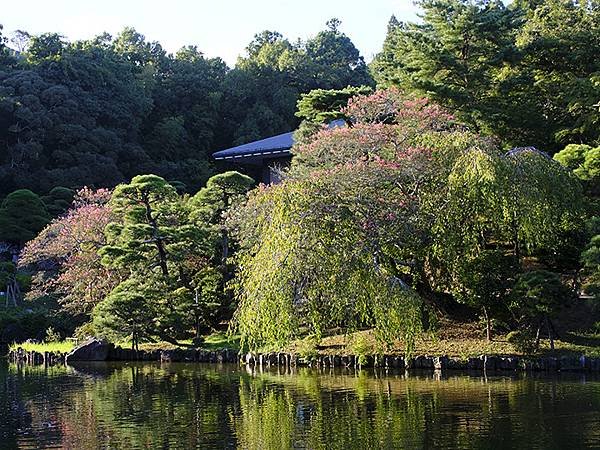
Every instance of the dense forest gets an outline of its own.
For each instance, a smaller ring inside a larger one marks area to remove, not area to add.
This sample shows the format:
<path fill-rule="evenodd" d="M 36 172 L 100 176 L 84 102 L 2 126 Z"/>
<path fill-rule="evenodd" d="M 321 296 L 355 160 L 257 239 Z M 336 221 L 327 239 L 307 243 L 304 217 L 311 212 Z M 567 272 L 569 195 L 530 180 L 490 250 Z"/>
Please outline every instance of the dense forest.
<path fill-rule="evenodd" d="M 58 34 L 31 36 L 23 31 L 16 31 L 11 39 L 0 36 L 0 145 L 0 196 L 23 187 L 45 195 L 54 187 L 112 187 L 140 173 L 153 173 L 182 184 L 189 191 L 197 191 L 214 171 L 209 155 L 216 150 L 292 130 L 299 124 L 294 111 L 300 94 L 318 88 L 328 89 L 373 83 L 364 60 L 348 37 L 338 30 L 337 21 L 330 21 L 327 29 L 305 42 L 291 43 L 279 33 L 267 31 L 257 34 L 233 69 L 218 58 L 207 59 L 196 46 L 183 47 L 173 55 L 166 52 L 158 42 L 152 42 L 130 27 L 113 37 L 105 33 L 88 41 L 67 42 Z M 8 44 L 20 50 L 10 52 Z"/>
<path fill-rule="evenodd" d="M 200 344 L 205 334 L 226 327 L 242 336 L 242 346 L 281 348 L 300 338 L 312 349 L 328 333 L 372 329 L 378 344 L 389 347 L 399 339 L 410 353 L 419 334 L 434 330 L 439 317 L 456 314 L 475 322 L 481 317 L 482 338 L 508 333 L 520 351 L 537 351 L 543 333 L 552 348 L 561 331 L 561 312 L 587 317 L 580 326 L 600 328 L 596 298 L 600 288 L 600 237 L 598 204 L 600 163 L 600 3 L 560 0 L 500 2 L 459 0 L 421 1 L 422 19 L 417 23 L 400 23 L 392 16 L 382 50 L 368 66 L 335 18 L 315 37 L 293 43 L 277 32 L 259 32 L 232 69 L 219 59 L 206 59 L 195 45 L 184 47 L 173 56 L 129 27 L 115 37 L 105 34 L 88 41 L 67 42 L 58 34 L 31 35 L 21 30 L 0 40 L 0 197 L 0 238 L 5 258 L 0 271 L 7 307 L 2 316 L 6 339 L 97 335 L 137 346 L 141 341 Z M 298 128 L 293 161 L 278 185 L 258 186 L 246 175 L 213 166 L 211 152 Z M 327 128 L 333 119 L 342 119 L 347 126 Z"/>

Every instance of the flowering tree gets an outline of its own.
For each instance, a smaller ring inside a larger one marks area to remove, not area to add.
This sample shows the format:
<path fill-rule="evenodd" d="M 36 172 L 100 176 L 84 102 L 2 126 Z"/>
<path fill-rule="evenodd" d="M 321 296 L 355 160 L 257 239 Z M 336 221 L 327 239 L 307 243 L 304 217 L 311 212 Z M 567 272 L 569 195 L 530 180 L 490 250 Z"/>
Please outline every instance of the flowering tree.
<path fill-rule="evenodd" d="M 112 192 L 105 189 L 94 190 L 84 188 L 77 192 L 74 202 L 66 214 L 54 220 L 34 239 L 25 246 L 18 261 L 21 266 L 34 265 L 47 273 L 47 280 L 37 281 L 30 295 L 55 295 L 65 309 L 75 314 L 89 314 L 92 308 L 103 299 L 119 280 L 119 273 L 101 265 L 97 250 L 105 244 L 104 227 L 114 218 L 107 204 Z"/>
<path fill-rule="evenodd" d="M 256 190 L 239 218 L 238 236 L 248 245 L 239 262 L 241 267 L 237 281 L 239 306 L 236 317 L 240 330 L 252 348 L 265 343 L 282 345 L 297 335 L 300 328 L 306 326 L 310 332 L 319 336 L 328 328 L 338 326 L 352 329 L 364 325 L 374 326 L 383 342 L 390 342 L 402 335 L 411 343 L 413 334 L 420 326 L 420 302 L 408 287 L 401 273 L 410 271 L 411 260 L 400 262 L 401 253 L 409 253 L 408 249 L 395 247 L 394 243 L 402 239 L 410 246 L 417 246 L 420 234 L 419 224 L 414 222 L 415 197 L 401 191 L 394 168 L 379 163 L 357 163 L 313 174 L 307 179 Z M 247 222 L 247 214 L 252 215 L 252 223 Z"/>
<path fill-rule="evenodd" d="M 486 273 L 491 265 L 504 261 L 503 252 L 512 252 L 517 262 L 522 249 L 551 248 L 578 217 L 579 192 L 575 183 L 555 162 L 537 152 L 525 150 L 504 155 L 493 139 L 486 139 L 463 128 L 448 112 L 424 99 L 405 97 L 397 89 L 352 98 L 344 112 L 353 126 L 345 128 L 323 129 L 293 149 L 294 160 L 283 184 L 263 187 L 253 193 L 245 206 L 230 222 L 243 246 L 237 283 L 239 305 L 235 324 L 251 348 L 266 344 L 281 345 L 305 332 L 321 335 L 327 328 L 373 326 L 382 343 L 391 343 L 395 338 L 404 337 L 408 354 L 423 323 L 424 304 L 434 305 L 437 292 L 449 293 L 484 311 L 490 332 L 490 315 L 496 312 L 493 298 L 504 299 L 513 276 L 511 259 L 495 278 Z"/>
<path fill-rule="evenodd" d="M 402 336 L 410 354 L 416 333 L 422 328 L 423 301 L 418 294 L 418 284 L 425 280 L 423 258 L 428 244 L 433 217 L 428 199 L 448 149 L 456 152 L 458 145 L 445 148 L 436 144 L 436 133 L 459 133 L 448 113 L 425 101 L 402 100 L 400 92 L 394 90 L 367 96 L 360 96 L 351 102 L 346 112 L 353 122 L 352 127 L 321 130 L 310 141 L 293 148 L 295 156 L 292 167 L 283 183 L 258 189 L 230 223 L 244 246 L 237 281 L 239 307 L 236 314 L 236 325 L 251 348 L 266 344 L 282 345 L 305 331 L 319 336 L 330 327 L 353 329 L 362 326 L 373 326 L 381 343 L 387 344 Z"/>

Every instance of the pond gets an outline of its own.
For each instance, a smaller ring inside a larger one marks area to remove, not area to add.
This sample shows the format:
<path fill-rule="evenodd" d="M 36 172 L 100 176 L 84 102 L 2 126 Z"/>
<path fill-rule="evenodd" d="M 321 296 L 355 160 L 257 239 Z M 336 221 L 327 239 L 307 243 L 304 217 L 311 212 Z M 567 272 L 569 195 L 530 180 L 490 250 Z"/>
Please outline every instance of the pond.
<path fill-rule="evenodd" d="M 567 449 L 600 447 L 600 377 L 582 374 L 537 375 L 521 374 L 488 376 L 460 374 L 406 374 L 401 372 L 338 370 L 325 372 L 306 369 L 253 372 L 234 365 L 100 363 L 69 367 L 15 366 L 0 362 L 0 448 L 136 449 L 140 448 L 225 448 L 270 449 L 304 448 L 317 449 L 426 448 L 546 448 Z"/>

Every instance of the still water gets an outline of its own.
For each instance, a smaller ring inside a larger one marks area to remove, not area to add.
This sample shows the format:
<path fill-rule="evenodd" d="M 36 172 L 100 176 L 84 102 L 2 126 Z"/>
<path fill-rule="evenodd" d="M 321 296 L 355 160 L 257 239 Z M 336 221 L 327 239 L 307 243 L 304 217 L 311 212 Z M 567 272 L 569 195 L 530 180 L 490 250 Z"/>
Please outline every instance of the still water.
<path fill-rule="evenodd" d="M 0 362 L 0 448 L 134 449 L 143 448 L 226 448 L 271 449 L 305 448 L 316 449 L 428 448 L 554 448 L 559 449 L 600 448 L 600 377 L 580 374 L 549 376 L 524 375 L 500 376 L 444 375 L 424 374 L 407 376 L 403 373 L 360 371 L 275 370 L 253 373 L 233 365 L 163 364 L 90 364 L 77 367 L 20 367 Z"/>

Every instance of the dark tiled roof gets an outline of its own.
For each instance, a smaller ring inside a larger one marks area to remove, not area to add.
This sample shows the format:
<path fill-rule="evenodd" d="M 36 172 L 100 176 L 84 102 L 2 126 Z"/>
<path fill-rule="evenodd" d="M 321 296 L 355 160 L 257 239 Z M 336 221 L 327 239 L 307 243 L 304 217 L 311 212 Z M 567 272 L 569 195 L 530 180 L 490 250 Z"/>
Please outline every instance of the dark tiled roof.
<path fill-rule="evenodd" d="M 223 150 L 216 152 L 212 155 L 214 159 L 218 160 L 257 156 L 269 155 L 273 154 L 279 156 L 283 156 L 290 153 L 289 151 L 294 143 L 293 132 L 286 133 L 249 143 Z"/>
<path fill-rule="evenodd" d="M 289 132 L 234 147 L 216 152 L 212 155 L 215 160 L 219 160 L 239 158 L 258 157 L 273 155 L 276 157 L 290 155 L 290 150 L 294 144 L 293 132 Z M 345 121 L 341 119 L 337 119 L 328 124 L 328 128 L 335 128 L 345 126 Z"/>

